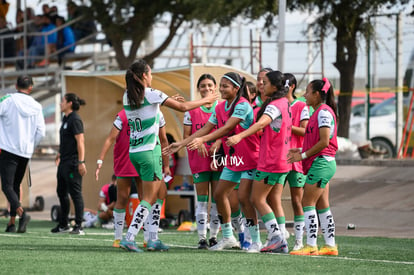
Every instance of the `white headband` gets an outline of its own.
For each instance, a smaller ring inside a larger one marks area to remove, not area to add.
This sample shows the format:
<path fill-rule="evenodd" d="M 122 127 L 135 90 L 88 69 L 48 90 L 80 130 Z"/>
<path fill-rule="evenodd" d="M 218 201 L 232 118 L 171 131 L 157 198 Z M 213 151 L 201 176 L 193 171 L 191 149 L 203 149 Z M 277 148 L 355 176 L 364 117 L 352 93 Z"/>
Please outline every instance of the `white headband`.
<path fill-rule="evenodd" d="M 240 84 L 238 83 L 230 77 L 226 75 L 223 76 L 223 77 L 229 80 L 238 87 L 240 88 Z"/>

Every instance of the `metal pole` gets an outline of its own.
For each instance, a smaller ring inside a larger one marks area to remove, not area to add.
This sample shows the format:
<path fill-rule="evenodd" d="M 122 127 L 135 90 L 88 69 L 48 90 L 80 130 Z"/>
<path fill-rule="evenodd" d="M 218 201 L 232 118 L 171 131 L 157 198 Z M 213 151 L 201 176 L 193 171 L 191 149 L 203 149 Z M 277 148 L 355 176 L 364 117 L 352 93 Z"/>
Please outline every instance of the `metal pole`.
<path fill-rule="evenodd" d="M 366 127 L 366 139 L 370 141 L 370 107 L 369 109 L 370 101 L 371 81 L 371 36 L 368 32 L 366 44 L 367 42 L 367 74 L 366 95 L 366 99 L 364 109 L 365 109 Z"/>
<path fill-rule="evenodd" d="M 401 14 L 398 12 L 396 20 L 396 83 L 396 138 L 395 142 L 396 146 L 398 145 L 402 135 L 403 113 L 402 115 L 403 108 L 402 104 L 403 100 L 402 87 L 402 79 L 401 75 L 402 69 L 402 51 L 401 53 L 402 45 L 402 38 L 401 34 L 402 22 Z M 398 159 L 401 156 L 397 156 Z"/>
<path fill-rule="evenodd" d="M 284 72 L 284 52 L 285 32 L 285 18 L 286 4 L 286 0 L 279 0 L 278 15 L 279 13 L 279 27 L 278 48 L 278 66 L 277 70 Z"/>

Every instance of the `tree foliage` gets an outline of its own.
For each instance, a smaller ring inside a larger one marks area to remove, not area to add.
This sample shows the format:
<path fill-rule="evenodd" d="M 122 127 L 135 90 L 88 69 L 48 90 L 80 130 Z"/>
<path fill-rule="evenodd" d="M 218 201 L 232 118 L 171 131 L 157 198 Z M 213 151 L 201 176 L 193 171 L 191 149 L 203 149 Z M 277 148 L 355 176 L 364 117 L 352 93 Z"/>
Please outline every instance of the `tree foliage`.
<path fill-rule="evenodd" d="M 358 52 L 358 43 L 360 39 L 371 33 L 373 29 L 370 20 L 370 18 L 385 10 L 399 7 L 401 11 L 410 0 L 372 0 L 368 1 L 364 0 L 290 0 L 288 3 L 288 9 L 294 11 L 300 10 L 310 12 L 315 18 L 313 24 L 317 36 L 324 37 L 331 31 L 336 31 L 336 58 L 334 65 L 338 70 L 340 74 L 340 92 L 338 101 L 339 121 L 338 136 L 348 137 L 349 133 L 349 122 L 351 110 L 351 106 Z"/>
<path fill-rule="evenodd" d="M 135 60 L 138 50 L 147 38 L 156 23 L 162 20 L 168 22 L 168 34 L 160 45 L 150 53 L 143 57 L 148 62 L 152 64 L 154 59 L 160 55 L 168 46 L 171 42 L 180 26 L 185 22 L 218 23 L 223 26 L 229 25 L 236 16 L 241 15 L 251 19 L 256 19 L 260 17 L 264 14 L 268 14 L 268 17 L 278 9 L 275 1 L 265 0 L 254 1 L 250 0 L 229 1 L 225 0 L 211 0 L 207 1 L 203 0 L 90 0 L 88 6 L 90 14 L 99 22 L 105 35 L 112 45 L 116 54 L 116 59 L 118 64 L 121 69 L 125 69 Z M 126 53 L 124 51 L 124 41 L 131 40 L 131 45 Z M 270 27 L 270 21 L 266 27 Z"/>

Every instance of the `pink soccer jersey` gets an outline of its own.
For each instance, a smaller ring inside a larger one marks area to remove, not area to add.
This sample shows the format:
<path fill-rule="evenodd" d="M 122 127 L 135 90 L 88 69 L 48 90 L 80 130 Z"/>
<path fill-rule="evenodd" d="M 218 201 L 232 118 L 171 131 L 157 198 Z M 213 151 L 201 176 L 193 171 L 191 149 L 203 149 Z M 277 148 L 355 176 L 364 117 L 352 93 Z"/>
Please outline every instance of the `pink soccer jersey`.
<path fill-rule="evenodd" d="M 114 162 L 114 172 L 117 177 L 137 177 L 138 174 L 135 168 L 131 162 L 129 156 L 129 145 L 130 139 L 129 135 L 130 129 L 129 129 L 127 117 L 124 109 L 119 112 L 115 121 L 114 120 L 114 125 L 120 132 L 117 137 L 113 152 Z"/>
<path fill-rule="evenodd" d="M 213 107 L 209 110 L 203 106 L 198 108 L 194 109 L 185 114 L 184 125 L 191 126 L 191 133 L 193 134 L 198 130 L 202 128 L 209 119 L 214 109 Z M 200 156 L 197 150 L 188 150 L 187 148 L 188 157 L 190 168 L 193 174 L 202 172 L 211 171 L 210 164 L 212 160 L 211 156 L 204 157 Z M 209 150 L 214 141 L 206 143 L 205 144 L 206 149 Z M 213 132 L 217 127 L 215 125 Z"/>
<path fill-rule="evenodd" d="M 259 138 L 257 134 L 254 134 L 244 139 L 231 148 L 226 145 L 227 136 L 222 138 L 223 147 L 225 154 L 223 161 L 225 161 L 225 167 L 233 171 L 244 171 L 252 169 L 256 170 L 259 152 Z M 253 110 L 248 101 L 242 97 L 236 104 L 234 113 L 231 115 L 240 118 L 244 120 L 236 126 L 229 134 L 228 136 L 240 133 L 253 124 L 255 120 L 254 117 Z M 217 121 L 218 128 L 223 127 L 229 118 L 230 108 L 226 109 L 226 100 L 216 106 L 215 112 Z M 240 109 L 238 111 L 237 105 L 244 103 Z M 242 123 L 244 124 L 244 128 L 242 127 Z"/>
<path fill-rule="evenodd" d="M 307 106 L 305 102 L 298 100 L 294 100 L 290 106 L 290 110 L 292 115 L 292 125 L 300 128 L 300 124 L 302 120 L 309 120 L 309 111 Z M 291 140 L 291 148 L 302 148 L 303 144 L 303 140 L 304 138 L 303 136 L 299 136 L 292 133 Z M 294 162 L 292 165 L 292 170 L 302 173 L 303 173 L 302 162 L 300 161 L 298 162 Z"/>
<path fill-rule="evenodd" d="M 304 174 L 307 174 L 311 166 L 314 159 L 321 155 L 335 157 L 336 152 L 338 148 L 337 141 L 337 136 L 336 117 L 332 109 L 326 104 L 322 104 L 311 116 L 307 126 L 303 145 L 303 152 L 305 152 L 314 146 L 320 139 L 319 132 L 320 127 L 331 127 L 331 134 L 328 147 L 325 148 L 321 151 L 314 155 L 302 160 Z"/>
<path fill-rule="evenodd" d="M 288 150 L 290 149 L 291 133 L 291 128 L 292 124 L 291 115 L 289 109 L 289 101 L 285 98 L 281 98 L 272 101 L 267 105 L 264 114 L 272 118 L 272 122 L 264 128 L 261 138 L 259 158 L 257 169 L 264 172 L 277 173 L 285 173 L 290 171 L 292 166 L 288 163 L 287 158 Z"/>

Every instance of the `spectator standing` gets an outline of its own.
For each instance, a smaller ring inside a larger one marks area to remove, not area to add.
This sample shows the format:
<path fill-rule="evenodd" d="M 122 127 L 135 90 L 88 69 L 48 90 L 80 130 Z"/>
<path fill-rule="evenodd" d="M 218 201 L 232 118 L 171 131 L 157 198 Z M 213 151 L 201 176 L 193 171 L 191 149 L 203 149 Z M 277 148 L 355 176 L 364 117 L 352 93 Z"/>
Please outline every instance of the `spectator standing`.
<path fill-rule="evenodd" d="M 5 232 L 16 232 L 15 223 L 16 214 L 20 216 L 17 233 L 25 233 L 27 224 L 30 220 L 30 216 L 26 214 L 19 201 L 20 197 L 20 185 L 25 173 L 28 162 L 32 155 L 36 146 L 45 135 L 45 124 L 41 104 L 28 95 L 32 92 L 33 86 L 33 81 L 31 77 L 27 75 L 23 75 L 18 77 L 16 85 L 17 93 L 4 95 L 0 100 L 0 170 L 2 189 L 10 205 L 10 219 Z"/>
<path fill-rule="evenodd" d="M 68 217 L 70 208 L 69 195 L 71 196 L 75 210 L 75 225 L 70 233 L 75 234 L 84 235 L 82 227 L 84 204 L 82 194 L 82 178 L 86 173 L 85 156 L 84 133 L 83 123 L 77 112 L 81 105 L 85 105 L 85 101 L 73 93 L 67 93 L 63 98 L 61 104 L 61 110 L 64 114 L 62 121 L 62 125 L 60 129 L 60 143 L 59 152 L 56 158 L 56 164 L 58 165 L 57 178 L 57 194 L 59 198 L 61 210 L 61 214 L 58 225 L 50 231 L 53 233 L 60 233 L 69 232 Z"/>

